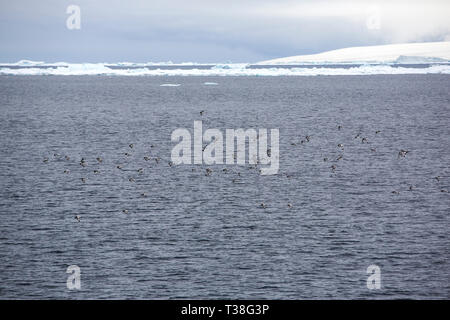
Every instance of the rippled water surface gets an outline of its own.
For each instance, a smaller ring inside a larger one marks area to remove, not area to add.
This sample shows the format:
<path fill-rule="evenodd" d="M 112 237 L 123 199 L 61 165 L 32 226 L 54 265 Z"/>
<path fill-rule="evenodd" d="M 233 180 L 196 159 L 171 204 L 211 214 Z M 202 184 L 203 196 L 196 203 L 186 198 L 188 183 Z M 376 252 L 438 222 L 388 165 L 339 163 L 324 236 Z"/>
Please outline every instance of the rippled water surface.
<path fill-rule="evenodd" d="M 450 298 L 449 228 L 450 196 L 450 76 L 446 75 L 291 77 L 202 77 L 0 76 L 0 298 L 286 298 Z M 280 128 L 280 170 L 278 175 L 262 176 L 252 166 L 224 165 L 191 165 L 169 166 L 172 130 L 185 127 L 192 132 L 194 120 L 203 120 L 203 128 Z M 368 291 L 366 269 L 371 263 L 381 267 L 382 289 Z M 81 269 L 81 291 L 68 291 L 66 267 L 77 264 Z M 405 157 L 398 157 L 400 149 L 409 150 Z M 81 157 L 86 159 L 86 167 L 80 165 Z M 212 169 L 212 175 L 205 175 L 206 168 Z M 168 83 L 181 86 L 159 86 Z"/>

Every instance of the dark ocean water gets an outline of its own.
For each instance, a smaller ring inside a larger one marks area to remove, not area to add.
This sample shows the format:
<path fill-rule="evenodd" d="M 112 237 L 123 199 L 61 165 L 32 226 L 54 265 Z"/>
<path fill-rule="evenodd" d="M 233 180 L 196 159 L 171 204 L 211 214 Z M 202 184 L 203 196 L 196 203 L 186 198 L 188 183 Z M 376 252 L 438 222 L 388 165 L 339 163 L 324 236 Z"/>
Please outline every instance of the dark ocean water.
<path fill-rule="evenodd" d="M 306 299 L 329 298 L 450 298 L 450 192 L 450 145 L 450 75 L 379 75 L 375 76 L 270 77 L 208 77 L 0 76 L 0 298 L 150 298 L 239 298 Z M 280 128 L 280 170 L 277 176 L 261 176 L 253 167 L 233 165 L 191 165 L 169 166 L 172 130 L 183 127 L 192 131 L 194 120 L 203 120 L 203 128 Z M 66 267 L 77 264 L 81 269 L 81 291 L 68 291 Z M 381 268 L 381 290 L 368 290 L 366 268 L 374 263 Z M 397 156 L 400 149 L 409 150 L 405 158 Z M 159 87 L 165 83 L 178 83 L 179 87 Z M 81 157 L 86 159 L 87 167 L 79 165 Z M 307 135 L 311 136 L 310 142 L 300 143 Z M 217 82 L 216 86 L 206 86 L 203 82 Z M 210 176 L 204 175 L 207 167 L 213 170 Z"/>

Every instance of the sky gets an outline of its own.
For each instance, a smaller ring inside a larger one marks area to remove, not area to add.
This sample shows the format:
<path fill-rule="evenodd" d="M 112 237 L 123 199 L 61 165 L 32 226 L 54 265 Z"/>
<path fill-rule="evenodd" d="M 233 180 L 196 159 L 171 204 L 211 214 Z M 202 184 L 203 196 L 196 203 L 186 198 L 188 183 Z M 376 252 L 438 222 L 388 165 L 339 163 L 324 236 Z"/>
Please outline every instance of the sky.
<path fill-rule="evenodd" d="M 413 42 L 450 41 L 450 1 L 446 0 L 385 0 L 287 0 L 122 0 L 38 0 L 0 0 L 0 62 L 14 62 L 25 59 L 34 61 L 57 62 L 187 62 L 211 63 L 224 62 L 254 62 L 293 55 L 310 54 L 346 47 Z M 73 12 L 66 13 L 70 5 L 79 6 L 79 29 L 75 28 Z M 68 29 L 68 19 L 72 28 Z"/>

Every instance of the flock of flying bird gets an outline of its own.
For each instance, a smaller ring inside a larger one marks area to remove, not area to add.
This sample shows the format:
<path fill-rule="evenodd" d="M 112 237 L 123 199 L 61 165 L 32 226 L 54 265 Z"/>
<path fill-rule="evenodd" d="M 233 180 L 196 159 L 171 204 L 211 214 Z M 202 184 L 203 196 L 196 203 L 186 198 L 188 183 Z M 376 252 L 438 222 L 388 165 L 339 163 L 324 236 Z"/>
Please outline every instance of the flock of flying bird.
<path fill-rule="evenodd" d="M 158 156 L 151 157 L 147 155 L 142 158 L 146 161 L 154 160 L 158 164 L 162 159 Z M 398 153 L 398 158 L 405 158 L 410 151 L 401 149 Z M 357 134 L 354 139 L 361 139 L 361 143 L 368 143 L 367 138 L 361 136 L 361 134 Z M 79 165 L 86 168 L 88 165 L 86 158 L 81 158 Z M 300 141 L 300 144 L 304 144 L 311 141 L 311 136 L 307 135 L 304 139 Z M 211 176 L 214 171 L 210 168 L 206 168 L 205 172 L 205 176 Z M 335 173 L 337 168 L 336 164 L 332 164 L 330 167 L 332 173 Z M 337 146 L 342 153 L 344 150 L 344 145 L 340 142 Z M 258 169 L 258 162 L 254 165 L 249 165 L 249 169 Z M 104 160 L 100 157 L 96 157 L 97 164 L 101 164 Z M 138 174 L 142 174 L 144 169 L 140 167 L 139 169 L 135 169 Z M 127 146 L 132 150 L 135 148 L 135 144 L 131 143 Z M 343 158 L 343 154 L 340 154 L 336 159 L 335 163 Z M 264 209 L 268 206 L 264 203 L 260 203 L 259 207 Z M 81 221 L 81 216 L 77 214 L 74 218 L 79 222 Z M 439 183 L 441 180 L 441 176 L 437 176 L 433 178 Z M 115 166 L 118 170 L 122 170 L 123 166 L 119 164 Z M 86 183 L 86 177 L 79 178 L 82 183 Z M 125 152 L 124 155 L 128 157 L 132 155 L 131 151 L 129 152 Z M 95 174 L 100 174 L 100 170 L 96 169 L 92 172 Z M 127 180 L 130 182 L 135 182 L 135 178 L 131 177 Z M 390 193 L 399 195 L 400 191 L 395 190 Z M 122 213 L 127 214 L 130 212 L 126 209 L 122 209 Z M 42 162 L 47 163 L 50 161 L 47 156 Z M 60 154 L 54 153 L 54 158 L 60 158 Z M 414 186 L 410 185 L 408 190 L 413 192 Z M 448 190 L 441 188 L 441 192 L 449 193 Z M 293 207 L 292 203 L 288 203 L 287 206 L 289 209 Z M 66 168 L 63 173 L 68 174 L 71 172 Z M 69 161 L 70 157 L 66 155 L 63 159 Z M 326 156 L 322 161 L 327 162 L 330 161 Z M 171 168 L 173 165 L 172 161 L 168 161 L 168 164 Z M 229 169 L 225 168 L 221 170 L 225 173 L 227 173 Z M 141 193 L 141 197 L 147 197 L 147 193 Z M 340 130 L 344 127 L 338 124 L 337 129 Z M 370 148 L 371 152 L 376 152 L 376 148 Z M 237 178 L 231 180 L 234 183 L 238 182 Z M 205 110 L 200 111 L 200 115 L 203 116 Z M 291 145 L 296 146 L 297 142 L 292 142 Z M 267 152 L 270 157 L 270 148 L 268 148 Z M 382 131 L 378 130 L 374 134 L 378 134 Z M 241 177 L 240 172 L 237 172 L 237 176 Z M 286 173 L 286 178 L 292 177 Z M 233 157 L 236 158 L 236 151 Z M 154 144 L 149 147 L 153 148 Z M 195 172 L 195 169 L 191 170 Z"/>
<path fill-rule="evenodd" d="M 361 143 L 363 144 L 367 144 L 369 143 L 367 138 L 361 136 L 361 133 L 358 133 L 355 137 L 355 139 L 361 139 Z M 398 158 L 405 158 L 406 156 L 409 152 L 408 150 L 401 149 L 398 153 Z M 310 142 L 311 138 L 311 136 L 306 136 L 305 139 L 300 141 L 301 144 L 308 142 Z M 335 164 L 332 164 L 330 168 L 333 173 L 336 171 L 337 167 Z M 341 142 L 336 146 L 342 151 L 344 151 L 344 146 Z M 336 162 L 342 159 L 343 158 L 343 154 L 341 154 L 336 158 Z M 437 176 L 433 178 L 439 183 L 441 179 L 441 176 Z M 440 191 L 444 193 L 448 193 L 450 192 L 446 189 L 441 188 Z M 413 191 L 414 187 L 413 185 L 410 185 L 408 189 L 409 191 Z M 400 192 L 396 190 L 395 190 L 390 193 L 394 194 L 400 194 Z M 339 124 L 336 128 L 340 131 L 343 127 Z M 381 131 L 376 129 L 375 134 L 377 135 L 381 133 Z M 371 152 L 376 152 L 376 148 L 370 148 Z M 323 160 L 325 162 L 329 161 L 327 157 L 326 156 Z M 296 145 L 296 143 L 291 143 L 291 145 Z"/>
<path fill-rule="evenodd" d="M 142 158 L 146 161 L 154 160 L 158 164 L 161 160 L 161 158 L 156 156 L 152 157 L 147 155 Z M 82 168 L 89 166 L 87 161 L 84 157 L 80 160 L 79 164 Z M 104 159 L 100 157 L 96 157 L 97 164 L 102 164 Z M 56 159 L 61 159 L 61 155 L 57 153 L 54 153 L 53 156 Z M 81 220 L 81 215 L 75 215 L 74 219 L 80 222 Z M 130 150 L 133 150 L 135 146 L 132 142 L 127 146 L 129 146 Z M 123 165 L 119 164 L 115 166 L 119 170 L 123 170 Z M 69 161 L 71 160 L 70 156 L 65 155 L 63 160 Z M 44 163 L 49 163 L 50 159 L 46 156 L 43 160 Z M 140 168 L 135 171 L 139 174 L 142 174 L 144 169 Z M 88 180 L 84 177 L 79 178 L 83 184 Z M 100 170 L 94 168 L 93 173 L 96 174 L 100 174 Z M 126 152 L 123 154 L 128 157 L 132 156 L 132 153 Z M 130 182 L 135 182 L 135 178 L 131 177 L 127 179 Z M 130 212 L 126 209 L 122 209 L 122 213 L 127 214 Z M 145 193 L 141 193 L 141 197 L 147 197 L 147 193 L 143 192 Z M 67 168 L 63 172 L 68 175 L 70 172 Z M 172 166 L 173 164 L 170 160 L 168 165 Z M 154 144 L 149 147 L 154 148 Z"/>

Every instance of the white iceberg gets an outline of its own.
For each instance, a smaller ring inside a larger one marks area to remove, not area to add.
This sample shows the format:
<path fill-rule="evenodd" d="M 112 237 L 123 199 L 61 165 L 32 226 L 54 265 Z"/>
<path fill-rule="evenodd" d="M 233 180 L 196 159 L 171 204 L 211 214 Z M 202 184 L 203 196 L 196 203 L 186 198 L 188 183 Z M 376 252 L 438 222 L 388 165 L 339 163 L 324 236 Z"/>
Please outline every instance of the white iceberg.
<path fill-rule="evenodd" d="M 44 64 L 44 62 L 40 61 L 24 60 L 20 60 L 20 61 L 13 63 L 0 63 L 1 65 L 6 66 L 21 66 L 25 67 L 34 66 L 39 66 Z"/>
<path fill-rule="evenodd" d="M 88 75 L 111 76 L 317 76 L 340 75 L 379 75 L 383 74 L 387 75 L 402 74 L 450 74 L 450 64 L 434 64 L 425 66 L 409 68 L 407 67 L 383 64 L 370 65 L 366 64 L 358 66 L 326 67 L 328 66 L 306 67 L 297 66 L 292 68 L 279 68 L 275 66 L 264 68 L 249 68 L 245 67 L 228 69 L 200 69 L 195 67 L 188 69 L 167 69 L 169 70 L 157 69 L 140 68 L 130 69 L 115 69 L 109 68 L 103 64 L 69 64 L 65 67 L 61 66 L 54 68 L 41 68 L 37 67 L 19 68 L 0 67 L 0 75 L 42 75 L 53 76 Z M 165 83 L 160 86 L 180 86 L 180 84 L 174 83 Z"/>
<path fill-rule="evenodd" d="M 55 75 L 59 76 L 82 75 L 125 76 L 306 76 L 351 75 L 436 74 L 450 74 L 450 42 L 433 42 L 429 43 L 418 43 L 349 48 L 330 51 L 315 55 L 296 56 L 260 62 L 258 66 L 242 63 L 209 64 L 209 65 L 185 63 L 179 64 L 171 64 L 169 68 L 157 67 L 160 64 L 124 62 L 112 64 L 104 63 L 69 63 L 65 62 L 47 63 L 24 60 L 11 64 L 0 64 L 0 75 Z M 181 86 L 176 83 L 165 83 L 160 86 Z M 203 85 L 218 85 L 212 82 L 204 82 Z M 292 65 L 287 67 L 281 65 Z"/>
<path fill-rule="evenodd" d="M 417 43 L 395 44 L 347 48 L 329 51 L 317 54 L 294 56 L 264 61 L 256 63 L 260 65 L 290 65 L 313 64 L 375 64 L 398 63 L 411 63 L 416 64 L 442 62 L 450 62 L 450 41 L 445 42 L 435 42 Z"/>
<path fill-rule="evenodd" d="M 212 69 L 217 70 L 225 70 L 240 69 L 245 68 L 250 65 L 246 63 L 227 63 L 223 64 L 217 64 L 212 67 Z"/>

